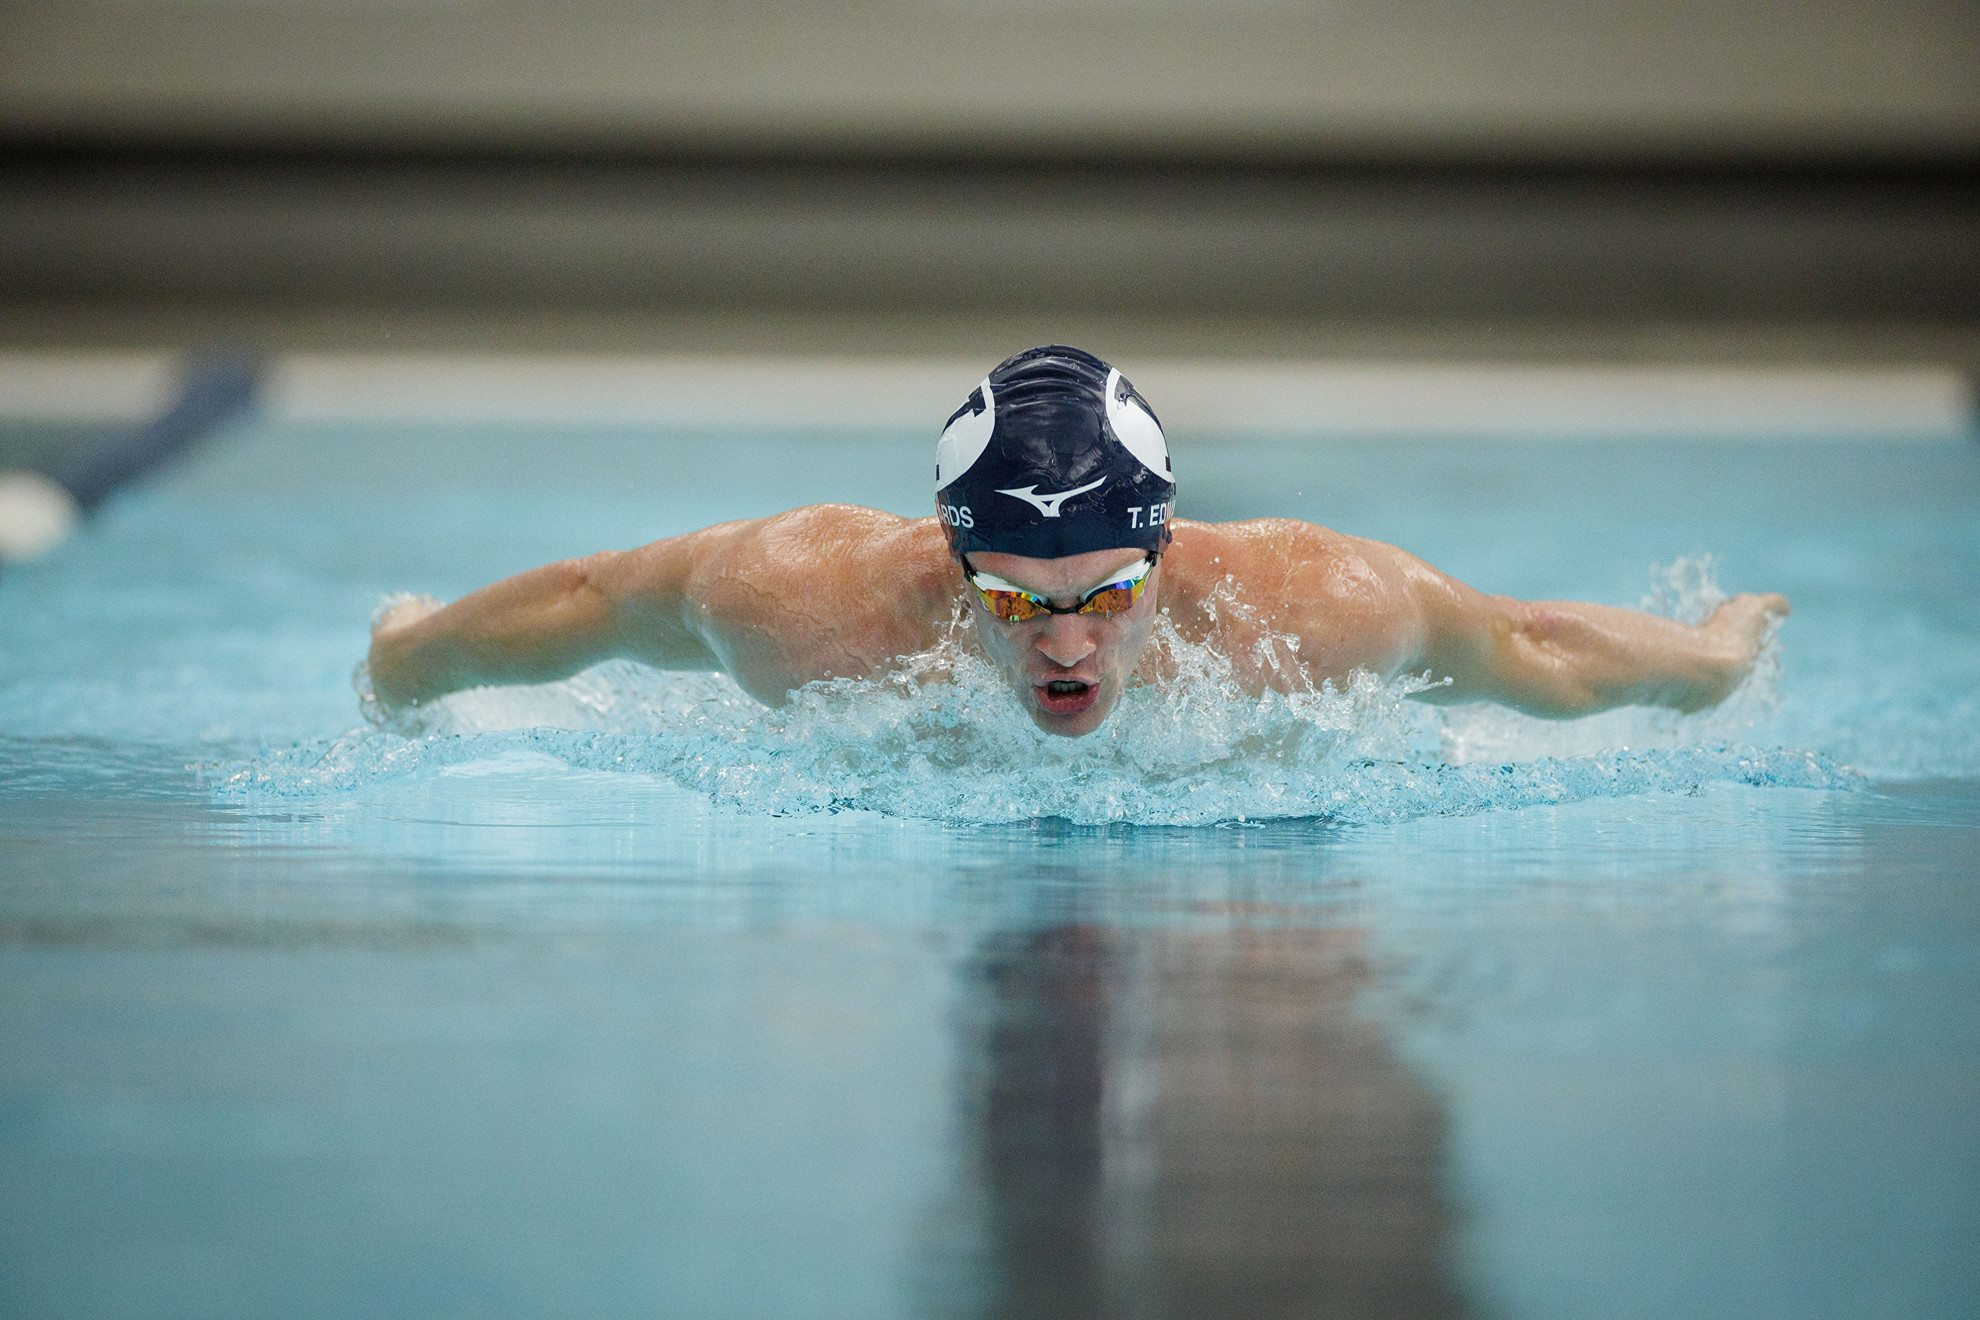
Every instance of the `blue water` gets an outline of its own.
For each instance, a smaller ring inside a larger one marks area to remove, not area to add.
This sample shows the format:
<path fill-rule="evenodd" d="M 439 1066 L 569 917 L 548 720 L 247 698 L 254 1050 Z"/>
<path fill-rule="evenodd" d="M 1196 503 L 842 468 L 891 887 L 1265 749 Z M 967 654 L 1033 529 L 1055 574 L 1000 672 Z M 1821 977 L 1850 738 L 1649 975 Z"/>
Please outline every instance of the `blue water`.
<path fill-rule="evenodd" d="M 1980 448 L 1970 444 L 1328 444 L 1224 438 L 1176 445 L 1185 516 L 1297 515 L 1400 543 L 1484 589 L 1697 611 L 1719 590 L 1782 589 L 1796 605 L 1766 666 L 1725 711 L 1685 718 L 1635 711 L 1559 726 L 1476 708 L 1439 713 L 1378 684 L 1261 707 L 1218 692 L 1208 657 L 1191 703 L 1155 702 L 1079 745 L 1034 738 L 989 683 L 838 685 L 771 715 L 720 681 L 607 666 L 570 684 L 455 698 L 419 730 L 365 726 L 350 680 L 376 599 L 398 589 L 450 596 L 541 561 L 827 497 L 919 512 L 922 438 L 262 428 L 239 433 L 127 499 L 53 559 L 0 577 L 0 1306 L 6 1315 L 814 1315 L 1039 1314 L 1976 1315 L 1980 1187 Z"/>

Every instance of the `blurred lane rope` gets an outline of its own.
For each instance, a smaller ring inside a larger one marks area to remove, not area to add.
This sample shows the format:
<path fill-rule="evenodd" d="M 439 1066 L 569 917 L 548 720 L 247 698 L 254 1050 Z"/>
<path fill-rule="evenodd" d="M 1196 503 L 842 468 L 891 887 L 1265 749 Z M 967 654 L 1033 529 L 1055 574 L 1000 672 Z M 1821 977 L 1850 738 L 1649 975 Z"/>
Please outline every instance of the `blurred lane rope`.
<path fill-rule="evenodd" d="M 24 470 L 0 471 L 0 564 L 23 562 L 48 553 L 65 541 L 79 520 L 97 508 L 118 489 L 165 464 L 255 405 L 263 373 L 262 362 L 253 354 L 231 349 L 191 360 L 173 403 L 158 415 L 67 461 L 50 474 Z"/>

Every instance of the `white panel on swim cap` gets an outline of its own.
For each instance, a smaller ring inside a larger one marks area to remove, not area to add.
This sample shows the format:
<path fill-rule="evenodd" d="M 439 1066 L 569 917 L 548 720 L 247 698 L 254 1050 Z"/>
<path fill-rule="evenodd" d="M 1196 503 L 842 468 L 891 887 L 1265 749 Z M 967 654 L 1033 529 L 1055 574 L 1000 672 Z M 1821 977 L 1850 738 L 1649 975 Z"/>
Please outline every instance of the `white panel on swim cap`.
<path fill-rule="evenodd" d="M 964 411 L 949 424 L 938 441 L 937 452 L 937 490 L 942 489 L 966 473 L 982 455 L 991 440 L 995 427 L 995 404 L 990 382 L 987 375 L 979 387 L 985 404 L 980 413 Z"/>
<path fill-rule="evenodd" d="M 1105 391 L 1105 401 L 1108 420 L 1116 436 L 1126 448 L 1154 474 L 1166 481 L 1170 479 L 1168 457 L 1165 438 L 1155 418 L 1134 400 L 1122 401 L 1118 399 L 1118 387 L 1122 378 L 1119 369 L 1110 369 Z"/>

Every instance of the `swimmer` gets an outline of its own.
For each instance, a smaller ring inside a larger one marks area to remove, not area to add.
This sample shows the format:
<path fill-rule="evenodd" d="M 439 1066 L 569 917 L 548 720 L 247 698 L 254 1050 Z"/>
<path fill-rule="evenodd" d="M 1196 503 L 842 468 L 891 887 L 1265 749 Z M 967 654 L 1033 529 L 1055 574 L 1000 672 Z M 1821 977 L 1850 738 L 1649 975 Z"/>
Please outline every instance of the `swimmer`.
<path fill-rule="evenodd" d="M 815 679 L 880 676 L 938 645 L 965 610 L 974 624 L 957 635 L 1000 671 L 1032 720 L 1047 733 L 1079 737 L 1102 725 L 1129 684 L 1179 681 L 1164 648 L 1151 644 L 1159 611 L 1183 639 L 1217 648 L 1254 692 L 1344 680 L 1353 672 L 1427 674 L 1433 685 L 1417 697 L 1440 703 L 1495 701 L 1538 716 L 1566 718 L 1633 703 L 1696 711 L 1723 700 L 1749 671 L 1772 624 L 1789 611 L 1781 595 L 1737 595 L 1696 627 L 1626 609 L 1574 602 L 1529 602 L 1477 592 L 1400 549 L 1287 518 L 1212 524 L 1174 519 L 1175 486 L 1165 439 L 1152 408 L 1118 371 L 1082 350 L 1050 345 L 1017 354 L 994 369 L 950 418 L 936 448 L 936 516 L 912 519 L 850 505 L 816 505 L 534 569 L 442 606 L 431 599 L 404 600 L 375 623 L 368 662 L 373 693 L 386 715 L 470 686 L 552 682 L 614 657 L 666 670 L 726 670 L 753 697 L 775 706 Z"/>

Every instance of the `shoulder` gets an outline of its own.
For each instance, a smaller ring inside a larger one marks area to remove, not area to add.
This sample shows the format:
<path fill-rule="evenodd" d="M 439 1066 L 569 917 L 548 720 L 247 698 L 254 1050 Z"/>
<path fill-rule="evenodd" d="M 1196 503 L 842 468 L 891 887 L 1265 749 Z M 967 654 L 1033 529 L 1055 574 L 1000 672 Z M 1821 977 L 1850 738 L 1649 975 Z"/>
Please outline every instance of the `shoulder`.
<path fill-rule="evenodd" d="M 931 529 L 940 541 L 939 528 L 933 518 L 911 519 L 868 507 L 844 504 L 818 504 L 799 508 L 758 520 L 753 526 L 760 543 L 767 549 L 820 556 L 885 559 L 911 552 Z"/>
<path fill-rule="evenodd" d="M 847 589 L 883 592 L 895 607 L 928 595 L 953 596 L 947 541 L 935 517 L 912 519 L 863 506 L 823 504 L 807 506 L 759 520 L 738 538 L 718 570 L 732 574 L 744 570 L 771 572 L 785 579 Z"/>
<path fill-rule="evenodd" d="M 859 506 L 818 504 L 746 523 L 723 525 L 698 534 L 711 539 L 696 556 L 685 590 L 700 631 L 726 667 L 753 693 L 768 699 L 815 679 L 868 674 L 884 669 L 895 656 L 928 648 L 949 616 L 956 590 L 941 529 L 933 518 L 911 519 Z"/>
<path fill-rule="evenodd" d="M 1217 524 L 1177 521 L 1173 545 L 1165 559 L 1165 581 L 1203 592 L 1223 583 L 1243 597 L 1265 603 L 1292 590 L 1366 596 L 1384 577 L 1378 544 L 1347 536 L 1316 524 L 1290 519 L 1257 519 Z"/>
<path fill-rule="evenodd" d="M 1421 628 L 1420 609 L 1403 554 L 1392 547 L 1295 519 L 1260 519 L 1218 524 L 1177 521 L 1172 548 L 1164 563 L 1165 603 L 1172 603 L 1181 627 L 1189 617 L 1215 612 L 1213 600 L 1223 594 L 1254 616 L 1262 627 L 1300 639 L 1302 655 L 1328 678 L 1359 666 L 1387 673 L 1410 654 Z"/>

